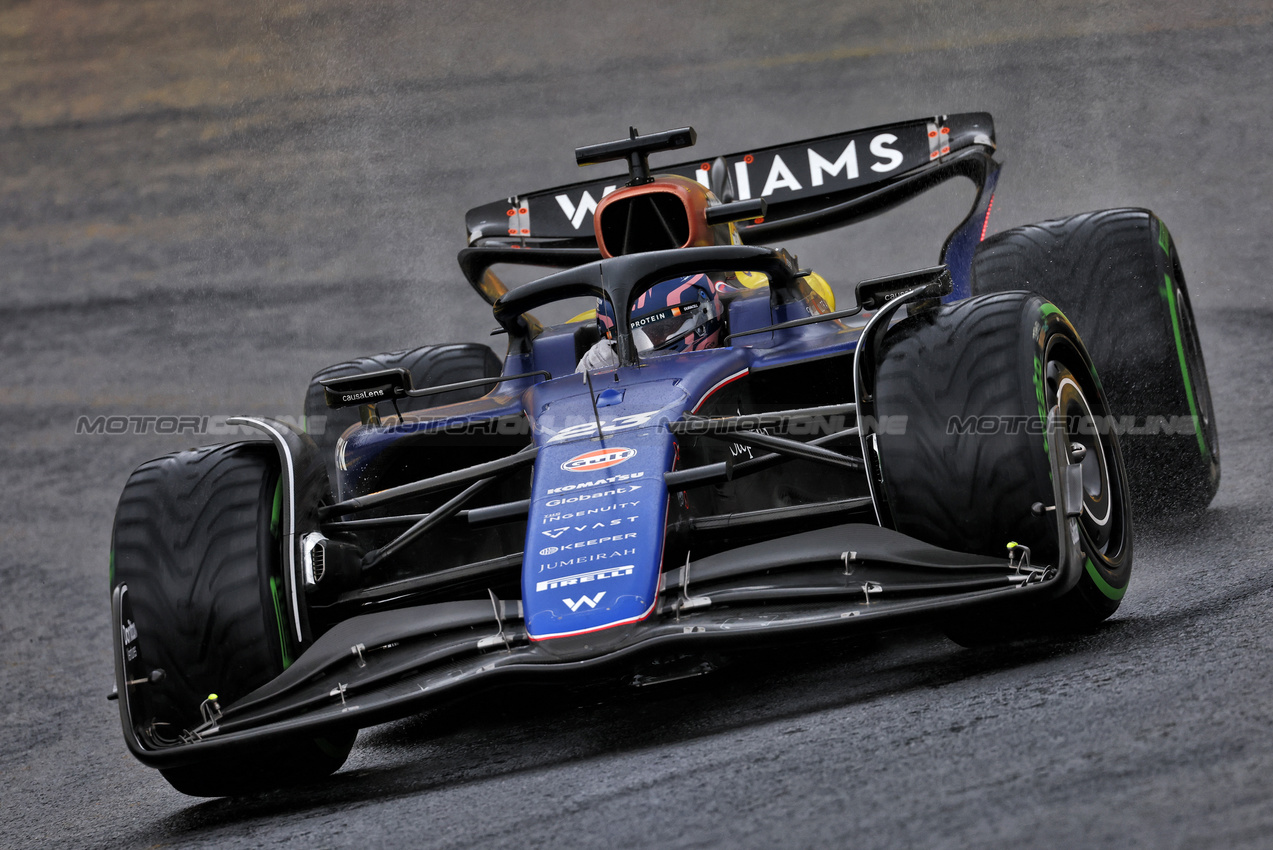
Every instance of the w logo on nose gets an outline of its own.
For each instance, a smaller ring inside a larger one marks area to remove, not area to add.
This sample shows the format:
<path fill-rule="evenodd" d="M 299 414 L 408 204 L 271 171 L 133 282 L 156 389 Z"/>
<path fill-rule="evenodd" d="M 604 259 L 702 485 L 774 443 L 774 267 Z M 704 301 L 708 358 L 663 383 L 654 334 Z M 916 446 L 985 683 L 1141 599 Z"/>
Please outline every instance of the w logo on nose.
<path fill-rule="evenodd" d="M 592 599 L 586 595 L 577 600 L 573 600 L 569 598 L 563 598 L 563 602 L 570 608 L 572 612 L 577 612 L 583 604 L 587 604 L 589 608 L 595 608 L 604 596 L 605 592 L 603 591 L 596 594 Z"/>

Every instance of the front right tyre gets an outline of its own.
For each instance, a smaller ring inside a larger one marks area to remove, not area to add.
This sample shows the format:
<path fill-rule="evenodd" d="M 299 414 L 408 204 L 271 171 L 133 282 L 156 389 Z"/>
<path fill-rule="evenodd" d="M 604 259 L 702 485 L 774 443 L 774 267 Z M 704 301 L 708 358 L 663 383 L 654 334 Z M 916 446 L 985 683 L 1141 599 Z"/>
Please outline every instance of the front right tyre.
<path fill-rule="evenodd" d="M 1041 631 L 1074 631 L 1092 628 L 1115 612 L 1127 587 L 1132 565 L 1132 531 L 1126 473 L 1116 434 L 1108 429 L 1109 407 L 1092 363 L 1075 329 L 1056 306 L 1032 293 L 1010 291 L 926 310 L 897 324 L 886 337 L 876 380 L 876 408 L 881 417 L 904 417 L 905 428 L 883 428 L 877 437 L 882 492 L 897 531 L 949 549 L 1007 559 L 1010 544 L 1029 547 L 1033 566 L 1058 566 L 1062 555 L 1054 512 L 1053 455 L 1082 468 L 1083 502 L 1078 524 L 1085 565 L 1073 588 L 1045 602 L 981 612 L 952 621 L 948 632 L 961 643 L 980 643 Z M 1049 434 L 1052 417 L 1058 417 L 1065 437 L 1058 446 Z"/>

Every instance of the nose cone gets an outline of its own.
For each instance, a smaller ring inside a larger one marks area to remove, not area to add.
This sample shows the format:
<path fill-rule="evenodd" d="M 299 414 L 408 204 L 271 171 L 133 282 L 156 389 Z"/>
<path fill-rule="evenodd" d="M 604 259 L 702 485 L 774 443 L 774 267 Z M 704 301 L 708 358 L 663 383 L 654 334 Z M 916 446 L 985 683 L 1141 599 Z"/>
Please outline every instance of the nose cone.
<path fill-rule="evenodd" d="M 617 638 L 606 633 L 649 616 L 657 599 L 668 499 L 662 473 L 671 468 L 675 452 L 674 438 L 662 424 L 647 428 L 621 429 L 604 440 L 584 439 L 543 445 L 536 460 L 534 487 L 523 565 L 523 602 L 528 632 L 533 640 L 554 644 L 565 639 L 570 647 L 612 645 Z"/>
<path fill-rule="evenodd" d="M 552 638 L 536 641 L 537 645 L 559 660 L 579 660 L 601 656 L 620 648 L 632 639 L 639 628 L 640 623 L 632 623 L 607 627 L 594 632 Z"/>

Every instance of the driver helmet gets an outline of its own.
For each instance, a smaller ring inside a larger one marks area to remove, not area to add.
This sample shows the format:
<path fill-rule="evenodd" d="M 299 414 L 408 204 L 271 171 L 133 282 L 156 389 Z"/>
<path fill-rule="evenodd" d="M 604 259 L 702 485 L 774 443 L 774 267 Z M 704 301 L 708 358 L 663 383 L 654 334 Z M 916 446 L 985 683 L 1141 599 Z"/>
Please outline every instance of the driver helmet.
<path fill-rule="evenodd" d="M 717 285 L 705 273 L 661 282 L 648 290 L 636 300 L 629 317 L 634 341 L 639 354 L 684 352 L 712 348 L 721 344 L 723 331 L 722 306 Z M 604 298 L 598 302 L 597 321 L 605 337 L 612 339 L 615 320 L 613 306 Z"/>

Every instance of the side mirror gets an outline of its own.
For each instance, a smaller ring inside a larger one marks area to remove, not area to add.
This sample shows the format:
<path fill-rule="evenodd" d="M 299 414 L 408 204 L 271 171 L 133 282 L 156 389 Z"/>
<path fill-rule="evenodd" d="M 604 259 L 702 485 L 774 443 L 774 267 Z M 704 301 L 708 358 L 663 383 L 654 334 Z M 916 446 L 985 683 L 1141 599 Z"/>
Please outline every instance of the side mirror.
<path fill-rule="evenodd" d="M 395 368 L 380 371 L 327 379 L 320 382 L 324 389 L 324 395 L 327 406 L 334 409 L 369 404 L 406 397 L 414 389 L 411 374 L 404 368 Z"/>
<path fill-rule="evenodd" d="M 872 311 L 879 309 L 893 299 L 919 287 L 926 287 L 922 297 L 926 302 L 941 298 L 950 293 L 953 287 L 948 267 L 943 265 L 864 281 L 856 284 L 856 300 L 862 309 Z"/>

